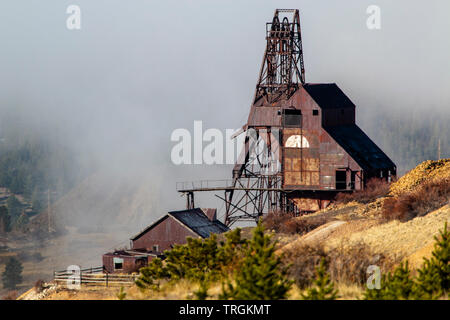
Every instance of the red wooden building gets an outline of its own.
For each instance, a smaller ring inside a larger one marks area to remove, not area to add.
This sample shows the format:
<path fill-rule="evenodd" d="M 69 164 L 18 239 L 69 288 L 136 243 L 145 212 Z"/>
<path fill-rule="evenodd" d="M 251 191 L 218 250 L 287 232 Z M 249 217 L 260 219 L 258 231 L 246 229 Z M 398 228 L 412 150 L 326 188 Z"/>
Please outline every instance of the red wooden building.
<path fill-rule="evenodd" d="M 216 219 L 216 209 L 205 209 L 195 208 L 190 210 L 174 211 L 170 212 L 160 218 L 155 222 L 136 235 L 131 238 L 131 248 L 126 250 L 118 250 L 103 255 L 103 264 L 105 272 L 112 273 L 124 273 L 137 272 L 140 268 L 146 266 L 154 257 L 163 257 L 163 252 L 170 249 L 176 244 L 185 244 L 187 237 L 200 238 L 207 238 L 213 233 L 219 234 L 228 231 L 229 228 Z"/>

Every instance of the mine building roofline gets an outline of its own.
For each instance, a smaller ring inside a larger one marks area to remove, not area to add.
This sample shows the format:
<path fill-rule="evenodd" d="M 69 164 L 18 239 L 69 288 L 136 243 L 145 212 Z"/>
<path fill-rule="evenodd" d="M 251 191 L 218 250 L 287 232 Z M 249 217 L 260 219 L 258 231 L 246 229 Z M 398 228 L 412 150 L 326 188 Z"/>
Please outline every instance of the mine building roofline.
<path fill-rule="evenodd" d="M 201 208 L 195 208 L 193 209 L 184 210 L 176 211 L 171 211 L 166 214 L 160 218 L 155 222 L 131 238 L 132 241 L 135 241 L 148 232 L 167 218 L 171 217 L 173 218 L 198 235 L 203 238 L 209 237 L 211 233 L 222 233 L 230 230 L 228 227 L 218 220 L 211 221 L 205 213 Z"/>
<path fill-rule="evenodd" d="M 385 169 L 391 169 L 395 171 L 396 167 L 394 163 L 370 138 L 355 124 L 350 124 L 348 125 L 342 125 L 327 127 L 325 125 L 324 129 L 361 167 L 362 169 L 367 171 Z"/>
<path fill-rule="evenodd" d="M 355 105 L 335 83 L 308 83 L 303 85 L 303 87 L 306 91 L 319 106 L 323 109 L 348 108 L 355 108 Z"/>

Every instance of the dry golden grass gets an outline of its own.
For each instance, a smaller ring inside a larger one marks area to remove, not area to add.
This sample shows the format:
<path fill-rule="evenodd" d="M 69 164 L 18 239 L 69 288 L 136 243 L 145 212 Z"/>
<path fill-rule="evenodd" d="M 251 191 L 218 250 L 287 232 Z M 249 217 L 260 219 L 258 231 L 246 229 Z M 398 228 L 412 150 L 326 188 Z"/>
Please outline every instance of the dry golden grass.
<path fill-rule="evenodd" d="M 335 287 L 338 291 L 338 300 L 357 300 L 362 298 L 365 289 L 360 286 L 352 284 L 340 283 L 335 283 Z M 307 288 L 303 290 L 298 287 L 298 286 L 294 284 L 288 293 L 288 300 L 302 300 L 302 294 L 306 294 Z"/>
<path fill-rule="evenodd" d="M 86 287 L 82 286 L 80 290 L 59 289 L 55 292 L 45 297 L 44 300 L 117 300 L 117 295 L 120 289 L 119 287 Z"/>
<path fill-rule="evenodd" d="M 439 209 L 406 222 L 393 221 L 385 222 L 380 219 L 383 205 L 387 198 L 383 197 L 367 204 L 352 202 L 344 204 L 337 204 L 308 216 L 308 220 L 314 217 L 323 218 L 328 222 L 303 236 L 295 235 L 275 234 L 275 238 L 279 241 L 277 253 L 281 253 L 290 248 L 303 244 L 307 241 L 316 244 L 322 243 L 327 252 L 344 247 L 349 248 L 360 245 L 370 247 L 371 257 L 381 253 L 393 261 L 407 258 L 413 269 L 421 266 L 424 257 L 429 257 L 433 249 L 434 237 L 443 226 L 445 221 L 450 221 L 450 204 Z M 426 161 L 391 185 L 391 195 L 400 195 L 416 189 L 423 181 L 450 176 L 450 158 L 439 161 Z M 149 290 L 144 292 L 135 286 L 124 288 L 126 295 L 126 299 L 138 300 L 145 299 L 195 299 L 194 293 L 200 285 L 185 280 L 174 282 L 163 281 L 159 290 Z M 87 299 L 91 300 L 116 299 L 121 287 L 108 288 L 102 287 L 85 287 L 78 291 L 61 290 L 49 295 L 47 299 L 57 300 L 64 299 Z M 335 277 L 340 299 L 361 299 L 364 289 L 361 285 L 343 283 L 340 277 Z M 211 299 L 217 299 L 222 289 L 221 283 L 215 283 L 210 286 L 208 293 Z M 301 299 L 301 290 L 295 284 L 289 292 L 288 299 Z M 243 233 L 244 238 L 250 238 L 252 228 L 244 228 Z M 37 272 L 30 265 L 26 272 Z"/>
<path fill-rule="evenodd" d="M 376 252 L 385 253 L 393 258 L 406 257 L 420 250 L 434 241 L 434 237 L 443 226 L 445 222 L 450 220 L 450 206 L 447 205 L 422 217 L 418 217 L 407 222 L 392 221 L 387 223 L 376 225 L 365 230 L 357 232 L 350 233 L 344 237 L 351 243 L 365 243 Z M 342 241 L 342 237 L 333 237 L 327 242 L 327 246 L 332 247 L 336 246 Z"/>
<path fill-rule="evenodd" d="M 431 242 L 426 245 L 406 258 L 408 261 L 411 268 L 412 269 L 418 269 L 422 266 L 424 258 L 430 258 L 434 249 L 434 242 Z"/>
<path fill-rule="evenodd" d="M 337 283 L 336 286 L 338 293 L 339 297 L 338 300 L 357 300 L 362 299 L 363 294 L 365 290 L 364 288 L 355 284 Z"/>

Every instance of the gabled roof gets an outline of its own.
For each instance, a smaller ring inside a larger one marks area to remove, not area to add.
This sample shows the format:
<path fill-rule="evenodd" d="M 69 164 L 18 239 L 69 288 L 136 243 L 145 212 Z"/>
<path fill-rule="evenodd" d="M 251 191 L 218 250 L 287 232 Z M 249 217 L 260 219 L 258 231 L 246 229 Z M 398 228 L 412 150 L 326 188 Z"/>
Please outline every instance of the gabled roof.
<path fill-rule="evenodd" d="M 209 237 L 211 233 L 221 233 L 231 230 L 225 225 L 218 220 L 210 221 L 203 211 L 203 210 L 199 208 L 194 208 L 196 209 L 169 212 L 169 216 L 170 215 L 181 222 L 193 231 L 203 238 Z"/>
<path fill-rule="evenodd" d="M 123 256 L 138 257 L 136 258 L 150 256 L 159 257 L 163 255 L 159 252 L 155 252 L 150 250 L 140 249 L 125 249 L 123 250 L 116 250 L 112 252 L 105 253 L 104 256 Z"/>
<path fill-rule="evenodd" d="M 130 239 L 134 241 L 139 238 L 167 218 L 171 217 L 175 219 L 181 223 L 186 227 L 198 235 L 203 238 L 209 237 L 211 233 L 222 233 L 230 230 L 228 227 L 218 220 L 210 221 L 202 209 L 198 208 L 193 208 L 195 209 L 176 211 L 172 211 L 165 215 L 136 235 Z"/>
<path fill-rule="evenodd" d="M 391 160 L 356 124 L 355 123 L 350 125 L 344 125 L 328 127 L 323 127 L 330 135 L 364 170 L 385 169 L 394 168 L 395 164 Z"/>
<path fill-rule="evenodd" d="M 323 109 L 345 108 L 352 107 L 356 107 L 353 103 L 343 92 L 335 83 L 316 84 L 312 84 L 308 83 L 303 85 L 303 87 L 318 105 Z"/>

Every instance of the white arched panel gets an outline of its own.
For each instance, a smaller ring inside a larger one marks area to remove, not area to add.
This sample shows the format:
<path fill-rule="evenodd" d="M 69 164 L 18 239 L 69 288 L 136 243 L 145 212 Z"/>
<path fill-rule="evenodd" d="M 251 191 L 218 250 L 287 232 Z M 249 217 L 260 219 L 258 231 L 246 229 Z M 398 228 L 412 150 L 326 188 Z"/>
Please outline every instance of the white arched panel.
<path fill-rule="evenodd" d="M 309 143 L 307 139 L 304 136 L 300 135 L 291 135 L 287 140 L 285 144 L 285 147 L 292 148 L 309 148 Z"/>

